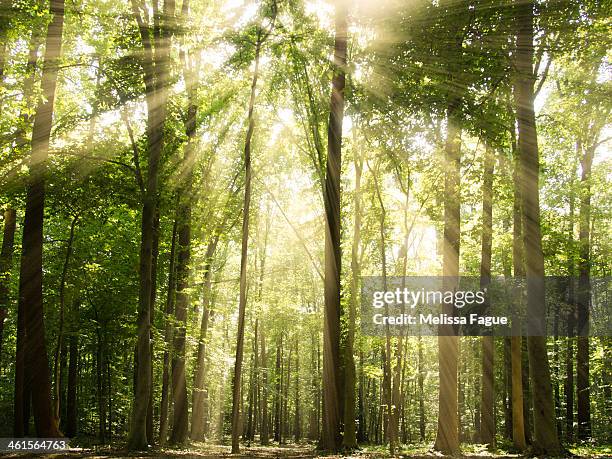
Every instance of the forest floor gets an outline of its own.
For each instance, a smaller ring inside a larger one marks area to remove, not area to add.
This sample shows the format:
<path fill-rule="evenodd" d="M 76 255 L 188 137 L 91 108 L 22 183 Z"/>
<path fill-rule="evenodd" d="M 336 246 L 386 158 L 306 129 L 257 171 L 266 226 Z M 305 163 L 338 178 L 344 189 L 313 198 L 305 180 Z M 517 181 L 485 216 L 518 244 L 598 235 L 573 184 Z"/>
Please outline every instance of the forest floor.
<path fill-rule="evenodd" d="M 20 453 L 0 454 L 2 457 L 13 458 L 38 457 L 42 458 L 55 459 L 89 458 L 93 459 L 104 458 L 126 458 L 195 459 L 231 458 L 240 459 L 253 458 L 272 459 L 282 459 L 286 458 L 295 459 L 325 458 L 330 459 L 364 459 L 387 458 L 391 457 L 387 449 L 381 446 L 364 446 L 357 451 L 351 453 L 338 455 L 325 454 L 317 450 L 315 446 L 307 443 L 264 446 L 255 445 L 251 446 L 241 445 L 241 454 L 231 454 L 231 447 L 227 445 L 204 443 L 195 443 L 186 448 L 181 449 L 173 448 L 153 448 L 146 452 L 130 452 L 113 446 L 81 448 L 75 448 L 59 453 L 35 454 L 22 452 Z M 535 457 L 511 453 L 501 450 L 490 452 L 482 445 L 466 445 L 461 456 L 452 456 L 468 459 L 515 459 Z M 573 447 L 562 457 L 599 459 L 612 458 L 612 446 L 585 446 Z M 405 446 L 393 457 L 419 459 L 450 458 L 432 450 L 430 445 Z"/>

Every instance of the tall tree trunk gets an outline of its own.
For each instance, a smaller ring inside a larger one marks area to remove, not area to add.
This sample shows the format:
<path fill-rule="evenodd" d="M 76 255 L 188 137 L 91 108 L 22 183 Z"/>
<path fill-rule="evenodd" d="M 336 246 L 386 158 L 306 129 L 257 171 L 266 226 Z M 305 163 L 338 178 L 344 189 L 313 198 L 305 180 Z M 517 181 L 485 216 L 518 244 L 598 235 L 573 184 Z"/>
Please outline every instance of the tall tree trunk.
<path fill-rule="evenodd" d="M 391 341 L 389 326 L 387 323 L 385 330 L 385 345 L 383 351 L 383 395 L 383 403 L 386 409 L 385 418 L 385 436 L 389 443 L 390 454 L 394 456 L 397 440 L 397 427 L 395 415 L 395 411 L 392 401 L 392 379 L 391 362 L 392 358 Z M 380 208 L 379 230 L 380 240 L 380 248 L 382 264 L 382 274 L 384 290 L 387 289 L 386 239 L 385 232 L 386 211 L 381 193 L 381 189 L 377 175 L 380 169 L 378 167 L 372 171 L 376 194 Z M 385 314 L 389 315 L 388 305 L 385 305 Z"/>
<path fill-rule="evenodd" d="M 494 403 L 495 399 L 494 384 L 494 353 L 495 349 L 493 336 L 482 336 L 481 340 L 482 354 L 482 375 L 480 413 L 480 441 L 491 448 L 495 448 L 495 420 Z M 482 190 L 482 228 L 481 251 L 480 280 L 480 289 L 485 290 L 489 287 L 491 278 L 491 267 L 493 222 L 492 218 L 494 157 L 491 147 L 487 144 L 485 152 L 484 168 Z"/>
<path fill-rule="evenodd" d="M 460 223 L 460 131 L 457 113 L 459 100 L 453 100 L 449 105 L 447 134 L 445 153 L 444 222 L 443 257 L 443 264 L 442 273 L 444 277 L 444 290 L 453 290 L 456 286 L 459 273 Z M 438 344 L 440 383 L 439 395 L 438 424 L 435 449 L 448 454 L 455 454 L 459 451 L 458 420 L 457 378 L 459 347 L 459 340 L 457 336 L 452 336 L 454 332 L 452 326 L 439 326 Z M 453 305 L 444 305 L 442 312 L 453 316 Z"/>
<path fill-rule="evenodd" d="M 564 388 L 566 411 L 566 441 L 572 444 L 574 437 L 574 344 L 576 313 L 575 280 L 574 282 L 575 270 L 574 241 L 574 231 L 575 201 L 574 182 L 572 179 L 572 186 L 570 190 L 568 242 L 568 278 L 568 298 L 567 300 L 569 307 L 567 314 L 567 327 L 568 331 L 566 341 L 566 376 L 564 382 Z"/>
<path fill-rule="evenodd" d="M 128 440 L 128 448 L 132 450 L 143 450 L 148 447 L 147 426 L 151 385 L 151 371 L 152 359 L 150 342 L 152 283 L 154 224 L 158 198 L 158 179 L 159 165 L 164 142 L 164 127 L 166 116 L 166 110 L 168 67 L 170 56 L 170 41 L 169 24 L 174 15 L 175 4 L 173 0 L 164 1 L 163 19 L 158 27 L 153 27 L 154 32 L 151 37 L 149 24 L 145 23 L 141 11 L 144 7 L 139 0 L 131 0 L 132 11 L 137 22 L 144 53 L 142 62 L 146 95 L 147 113 L 147 150 L 148 154 L 146 186 L 143 195 L 143 202 L 141 220 L 141 241 L 139 259 L 139 295 L 137 329 L 137 357 L 138 364 L 135 368 L 135 386 L 131 425 Z M 155 20 L 158 20 L 158 12 L 154 11 Z"/>
<path fill-rule="evenodd" d="M 252 177 L 251 162 L 251 140 L 253 135 L 255 124 L 254 114 L 256 89 L 259 73 L 260 54 L 263 36 L 259 30 L 255 51 L 255 66 L 252 81 L 248 112 L 248 125 L 245 142 L 244 153 L 245 183 L 245 190 L 243 206 L 240 281 L 240 289 L 238 323 L 238 329 L 236 341 L 236 355 L 234 368 L 232 400 L 232 454 L 239 454 L 240 420 L 241 381 L 244 340 L 244 327 L 247 296 L 247 268 L 249 225 L 249 218 L 251 195 L 251 181 Z"/>
<path fill-rule="evenodd" d="M 4 322 L 7 314 L 9 303 L 10 275 L 11 275 L 14 244 L 14 238 L 16 226 L 16 210 L 9 208 L 4 211 L 4 224 L 2 248 L 0 254 L 0 360 L 2 355 L 3 335 Z"/>
<path fill-rule="evenodd" d="M 267 364 L 267 357 L 265 343 L 265 336 L 263 326 L 260 332 L 261 346 L 261 357 L 262 379 L 262 392 L 261 409 L 262 413 L 260 437 L 260 441 L 263 446 L 267 446 L 269 442 L 268 403 L 268 378 L 269 370 Z"/>
<path fill-rule="evenodd" d="M 590 438 L 591 434 L 590 385 L 589 377 L 590 367 L 589 361 L 590 357 L 589 344 L 589 314 L 591 290 L 590 279 L 590 236 L 591 214 L 591 188 L 590 181 L 592 164 L 595 150 L 594 146 L 583 145 L 584 153 L 581 159 L 582 174 L 581 179 L 581 188 L 579 238 L 578 287 L 577 298 L 577 414 L 578 426 L 577 437 L 582 440 Z"/>
<path fill-rule="evenodd" d="M 68 270 L 71 256 L 73 251 L 73 245 L 75 229 L 78 220 L 78 216 L 74 216 L 70 226 L 69 235 L 67 242 L 66 253 L 64 260 L 61 276 L 59 291 L 59 326 L 57 343 L 54 356 L 54 380 L 55 384 L 54 389 L 54 416 L 59 422 L 60 416 L 60 404 L 62 389 L 62 374 L 60 360 L 60 352 L 65 349 L 64 336 L 65 308 L 65 294 Z"/>
<path fill-rule="evenodd" d="M 175 274 L 177 226 L 178 222 L 176 218 L 173 225 L 170 255 L 170 259 L 168 273 L 168 294 L 164 312 L 165 324 L 164 339 L 165 345 L 163 367 L 160 409 L 160 434 L 159 443 L 163 446 L 166 442 L 167 438 L 168 426 L 169 398 L 168 391 L 170 384 L 170 348 L 172 340 L 172 333 L 173 327 L 170 317 L 174 312 L 176 280 Z"/>
<path fill-rule="evenodd" d="M 522 193 L 524 240 L 525 253 L 530 255 L 526 257 L 527 303 L 530 331 L 528 341 L 530 376 L 532 382 L 534 415 L 534 448 L 539 454 L 556 454 L 560 452 L 560 445 L 557 434 L 550 371 L 547 354 L 545 332 L 543 323 L 545 318 L 544 261 L 540 223 L 539 184 L 539 158 L 534 103 L 535 98 L 534 89 L 535 77 L 533 68 L 534 48 L 534 1 L 516 3 L 517 47 L 515 95 L 517 119 L 519 132 L 518 145 L 520 153 L 522 180 Z"/>
<path fill-rule="evenodd" d="M 347 18 L 347 3 L 343 0 L 336 2 L 335 21 L 334 66 L 328 130 L 328 150 L 324 194 L 326 232 L 325 236 L 324 327 L 323 383 L 323 427 L 321 439 L 321 447 L 326 450 L 336 451 L 342 446 L 341 425 L 343 417 L 343 401 L 344 385 L 342 379 L 342 367 L 340 346 L 341 310 L 340 298 L 341 294 L 340 276 L 341 272 L 341 224 L 340 191 L 342 127 L 344 113 L 344 97 L 348 31 Z"/>
<path fill-rule="evenodd" d="M 523 451 L 526 447 L 526 425 L 525 420 L 528 414 L 524 412 L 523 376 L 522 359 L 522 346 L 521 327 L 519 323 L 513 323 L 513 335 L 510 339 L 511 379 L 511 411 L 513 444 L 518 449 Z M 516 132 L 513 124 L 511 132 L 514 165 L 513 178 L 513 272 L 516 280 L 521 282 L 525 275 L 523 237 L 522 208 L 521 190 L 522 184 L 521 161 L 520 157 L 521 153 L 516 142 Z M 517 293 L 514 298 L 522 298 Z"/>
<path fill-rule="evenodd" d="M 204 437 L 206 416 L 205 408 L 207 395 L 205 385 L 205 369 L 206 339 L 208 328 L 212 295 L 212 262 L 219 238 L 218 232 L 209 243 L 205 256 L 204 289 L 204 295 L 203 308 L 197 354 L 192 399 L 192 420 L 190 437 L 192 441 L 204 441 Z"/>
<path fill-rule="evenodd" d="M 17 334 L 16 343 L 14 409 L 13 419 L 14 419 L 13 435 L 18 438 L 28 434 L 30 415 L 31 389 L 31 383 L 28 366 L 26 364 L 26 304 L 21 299 L 21 292 L 20 294 L 17 313 Z M 29 46 L 27 69 L 27 75 L 24 82 L 23 93 L 25 101 L 31 101 L 38 59 L 38 50 L 43 37 L 33 31 Z M 15 135 L 17 148 L 22 149 L 28 144 L 24 129 L 19 129 Z M 29 125 L 32 117 L 24 110 L 20 117 L 24 125 Z"/>
<path fill-rule="evenodd" d="M 296 334 L 295 345 L 296 366 L 295 371 L 295 407 L 294 430 L 294 438 L 296 443 L 300 442 L 301 436 L 301 416 L 300 393 L 299 389 L 300 387 L 300 371 L 299 348 L 299 344 L 298 337 Z"/>
<path fill-rule="evenodd" d="M 153 227 L 152 257 L 151 268 L 151 296 L 149 304 L 149 314 L 151 326 L 149 330 L 149 350 L 151 358 L 153 358 L 154 352 L 153 346 L 154 340 L 153 328 L 154 320 L 155 306 L 157 295 L 157 272 L 159 252 L 160 222 L 160 214 L 159 203 L 157 203 L 155 211 Z M 153 418 L 154 392 L 154 379 L 153 366 L 151 363 L 150 368 L 150 378 L 151 384 L 149 392 L 147 411 L 147 423 L 146 427 L 147 439 L 149 445 L 154 445 Z M 108 362 L 108 355 L 106 359 Z"/>
<path fill-rule="evenodd" d="M 78 422 L 78 411 L 77 388 L 78 372 L 79 350 L 78 346 L 79 320 L 79 299 L 73 301 L 71 316 L 71 323 L 69 341 L 69 350 L 68 379 L 67 385 L 66 408 L 66 420 L 65 433 L 67 437 L 73 437 L 77 434 Z"/>
<path fill-rule="evenodd" d="M 423 349 L 422 336 L 417 336 L 418 362 L 417 366 L 418 378 L 418 388 L 419 410 L 419 437 L 421 442 L 424 442 L 426 437 L 426 424 L 425 405 L 424 380 Z"/>
<path fill-rule="evenodd" d="M 275 409 L 274 418 L 274 440 L 280 444 L 282 441 L 282 434 L 281 430 L 282 422 L 282 353 L 282 332 L 279 338 L 278 337 L 276 352 L 275 381 L 275 396 L 274 405 Z"/>
<path fill-rule="evenodd" d="M 343 447 L 349 449 L 357 447 L 357 443 L 355 419 L 355 389 L 356 377 L 354 357 L 355 325 L 358 300 L 360 270 L 359 259 L 361 224 L 361 176 L 363 168 L 363 159 L 360 149 L 355 142 L 354 149 L 355 183 L 354 196 L 354 220 L 353 237 L 351 253 L 351 287 L 348 320 L 348 330 L 345 349 L 345 384 L 346 390 L 344 402 L 344 426 Z"/>
<path fill-rule="evenodd" d="M 184 177 L 183 183 L 179 191 L 178 228 L 178 257 L 176 269 L 176 280 L 175 319 L 177 326 L 175 330 L 173 342 L 172 373 L 172 391 L 174 407 L 173 427 L 170 440 L 172 444 L 182 444 L 187 441 L 188 433 L 188 406 L 186 377 L 185 346 L 187 319 L 189 300 L 187 292 L 190 286 L 189 266 L 191 258 L 191 218 L 193 201 L 193 171 L 197 113 L 198 107 L 196 99 L 196 83 L 199 59 L 190 62 L 190 57 L 187 51 L 181 49 L 180 53 L 182 64 L 183 78 L 186 84 L 187 102 L 187 111 L 184 123 L 184 127 L 187 140 L 184 146 L 184 154 L 182 162 Z M 182 5 L 182 17 L 185 22 L 189 14 L 189 1 L 184 1 Z M 208 312 L 206 307 L 204 313 L 208 321 Z"/>
<path fill-rule="evenodd" d="M 58 62 L 61 52 L 62 36 L 64 21 L 64 0 L 50 0 L 50 11 L 53 16 L 47 30 L 41 85 L 43 95 L 35 111 L 32 133 L 30 172 L 27 185 L 26 210 L 24 219 L 19 289 L 19 312 L 24 313 L 25 349 L 24 353 L 26 369 L 25 374 L 29 376 L 32 384 L 32 401 L 37 437 L 56 437 L 61 435 L 53 414 L 51 395 L 51 382 L 46 344 L 43 312 L 42 273 L 43 228 L 45 193 L 45 173 L 50 141 L 58 70 Z M 21 411 L 24 398 L 15 400 L 16 407 Z M 20 415 L 16 412 L 16 421 L 18 425 Z M 20 416 L 25 421 L 26 416 Z"/>

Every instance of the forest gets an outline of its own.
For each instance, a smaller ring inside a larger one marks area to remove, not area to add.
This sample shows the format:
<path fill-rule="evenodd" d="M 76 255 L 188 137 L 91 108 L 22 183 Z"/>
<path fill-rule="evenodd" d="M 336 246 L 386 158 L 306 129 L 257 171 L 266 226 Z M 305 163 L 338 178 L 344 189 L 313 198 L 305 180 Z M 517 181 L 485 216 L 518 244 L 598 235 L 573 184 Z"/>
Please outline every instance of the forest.
<path fill-rule="evenodd" d="M 0 438 L 66 439 L 71 447 L 64 457 L 320 457 L 612 457 L 612 332 L 609 288 L 602 298 L 595 286 L 612 274 L 612 2 L 601 0 L 0 0 Z M 437 336 L 367 331 L 363 296 L 367 279 L 377 278 L 385 284 L 421 276 L 440 276 L 452 291 L 459 277 L 471 277 L 483 289 L 500 279 L 526 279 L 521 295 L 528 312 L 543 318 L 550 301 L 565 305 L 554 317 L 554 331 L 524 333 L 516 326 L 507 336 L 459 336 L 441 324 Z M 568 280 L 554 300 L 543 285 L 552 275 Z"/>

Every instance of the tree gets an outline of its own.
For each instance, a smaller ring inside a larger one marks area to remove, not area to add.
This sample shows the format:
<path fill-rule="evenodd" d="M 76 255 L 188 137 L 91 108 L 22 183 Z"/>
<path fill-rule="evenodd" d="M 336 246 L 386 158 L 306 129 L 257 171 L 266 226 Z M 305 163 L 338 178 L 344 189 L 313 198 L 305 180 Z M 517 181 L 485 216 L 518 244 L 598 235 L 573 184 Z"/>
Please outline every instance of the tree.
<path fill-rule="evenodd" d="M 4 224 L 2 248 L 0 254 L 0 356 L 2 351 L 4 323 L 7 313 L 9 305 L 10 271 L 11 273 L 14 244 L 14 238 L 16 226 L 16 210 L 9 208 L 4 211 Z"/>
<path fill-rule="evenodd" d="M 341 379 L 340 327 L 341 309 L 340 298 L 341 294 L 340 277 L 341 273 L 340 220 L 340 187 L 342 128 L 344 112 L 344 95 L 346 76 L 348 29 L 347 22 L 347 4 L 341 0 L 336 3 L 335 20 L 334 67 L 328 129 L 328 142 L 324 194 L 325 216 L 325 270 L 324 293 L 325 297 L 324 318 L 323 393 L 324 414 L 321 448 L 336 451 L 341 447 L 341 432 L 343 383 Z"/>
<path fill-rule="evenodd" d="M 542 326 L 545 312 L 544 263 L 540 222 L 539 180 L 539 157 L 534 106 L 535 95 L 534 90 L 535 76 L 533 68 L 534 45 L 534 6 L 533 2 L 519 2 L 515 7 L 517 34 L 517 44 L 515 98 L 522 180 L 521 194 L 523 218 L 523 238 L 525 251 L 530 256 L 526 258 L 527 308 L 529 315 L 529 327 L 528 346 L 531 378 L 533 389 L 534 419 L 534 449 L 545 454 L 556 454 L 560 452 L 560 446 L 556 428 L 553 395 L 546 346 L 546 340 Z"/>
<path fill-rule="evenodd" d="M 58 421 L 53 415 L 51 403 L 51 385 L 46 345 L 43 311 L 42 280 L 43 230 L 45 195 L 45 172 L 49 149 L 58 71 L 58 60 L 61 54 L 62 37 L 65 10 L 64 0 L 51 0 L 49 6 L 50 12 L 53 16 L 47 28 L 41 86 L 43 97 L 37 106 L 33 121 L 30 164 L 30 175 L 28 179 L 25 218 L 24 216 L 19 288 L 19 305 L 18 312 L 23 314 L 24 336 L 23 349 L 19 352 L 24 358 L 26 367 L 25 378 L 31 378 L 32 395 L 32 404 L 37 434 L 41 437 L 59 437 Z M 22 427 L 27 418 L 23 412 L 24 398 L 29 394 L 17 391 L 15 402 L 15 436 L 23 436 Z M 30 381 L 23 381 L 23 385 L 29 385 Z"/>
<path fill-rule="evenodd" d="M 166 108 L 168 77 L 167 68 L 170 55 L 170 23 L 174 14 L 175 5 L 173 0 L 165 0 L 161 22 L 158 11 L 154 11 L 156 22 L 153 35 L 143 16 L 147 17 L 144 4 L 137 0 L 131 0 L 132 12 L 137 23 L 143 51 L 142 67 L 144 84 L 146 93 L 147 115 L 147 166 L 146 184 L 142 199 L 140 260 L 139 265 L 139 284 L 137 358 L 138 364 L 135 369 L 135 380 L 134 403 L 128 446 L 131 450 L 142 450 L 147 448 L 147 418 L 151 386 L 151 349 L 150 345 L 151 305 L 153 283 L 152 274 L 155 211 L 158 197 L 159 164 L 164 142 L 164 126 L 166 115 Z"/>
<path fill-rule="evenodd" d="M 491 147 L 488 143 L 485 148 L 484 168 L 482 186 L 482 227 L 481 250 L 480 283 L 481 290 L 485 290 L 489 287 L 491 278 L 492 234 L 493 219 L 492 215 L 493 205 L 493 178 L 495 159 Z M 495 448 L 495 422 L 494 403 L 495 399 L 494 384 L 494 336 L 482 336 L 481 341 L 482 364 L 481 404 L 480 415 L 480 442 L 488 444 L 490 448 Z"/>

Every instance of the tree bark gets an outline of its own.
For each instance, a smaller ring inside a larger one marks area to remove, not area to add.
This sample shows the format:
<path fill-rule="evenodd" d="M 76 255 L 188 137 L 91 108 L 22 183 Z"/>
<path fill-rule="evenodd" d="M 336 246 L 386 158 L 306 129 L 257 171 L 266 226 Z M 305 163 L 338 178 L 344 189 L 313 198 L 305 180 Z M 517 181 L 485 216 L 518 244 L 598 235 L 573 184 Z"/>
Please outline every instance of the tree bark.
<path fill-rule="evenodd" d="M 69 348 L 69 353 L 68 376 L 66 402 L 66 420 L 65 433 L 67 437 L 73 437 L 77 434 L 78 422 L 78 407 L 77 392 L 79 351 L 78 344 L 79 318 L 79 300 L 74 300 L 71 313 L 71 325 L 68 348 Z"/>
<path fill-rule="evenodd" d="M 460 227 L 460 131 L 457 116 L 459 100 L 453 100 L 449 105 L 447 135 L 445 150 L 444 224 L 443 255 L 443 262 L 444 290 L 453 290 L 456 286 L 459 273 Z M 455 454 L 459 451 L 458 420 L 457 378 L 459 346 L 459 340 L 457 336 L 452 336 L 454 332 L 452 326 L 439 326 L 438 344 L 440 381 L 439 397 L 438 426 L 435 444 L 435 449 L 447 454 Z M 453 316 L 453 304 L 444 306 L 442 312 Z"/>
<path fill-rule="evenodd" d="M 4 211 L 4 224 L 2 248 L 0 254 L 0 359 L 2 354 L 3 334 L 4 323 L 7 313 L 10 300 L 9 292 L 10 288 L 10 283 L 14 246 L 14 240 L 16 225 L 16 210 L 9 208 Z"/>
<path fill-rule="evenodd" d="M 170 348 L 172 340 L 172 333 L 173 327 L 170 318 L 174 311 L 176 280 L 175 274 L 177 226 L 177 219 L 175 219 L 173 224 L 170 255 L 170 259 L 168 273 L 168 294 L 164 312 L 165 324 L 164 340 L 165 344 L 163 367 L 160 409 L 160 435 L 159 442 L 162 446 L 166 443 L 168 430 L 168 414 L 170 402 L 168 393 L 168 389 L 170 385 Z"/>
<path fill-rule="evenodd" d="M 55 381 L 54 392 L 54 416 L 59 422 L 60 416 L 60 405 L 62 389 L 62 374 L 60 360 L 60 352 L 65 349 L 64 336 L 65 308 L 65 294 L 68 271 L 70 260 L 73 250 L 73 245 L 75 229 L 78 220 L 78 216 L 74 216 L 70 227 L 68 240 L 67 242 L 66 253 L 62 270 L 59 291 L 59 326 L 57 343 L 54 356 L 54 370 L 53 372 Z"/>
<path fill-rule="evenodd" d="M 29 420 L 30 416 L 31 382 L 29 375 L 29 370 L 26 364 L 26 305 L 21 299 L 21 289 L 18 303 L 17 318 L 16 360 L 15 369 L 14 422 L 13 433 L 15 437 L 21 437 L 28 434 Z M 24 82 L 23 93 L 25 100 L 30 101 L 32 97 L 38 59 L 38 51 L 42 38 L 39 34 L 33 32 L 29 46 L 27 69 L 27 75 Z M 17 148 L 24 148 L 28 142 L 26 138 L 24 129 L 20 129 L 15 135 Z M 25 110 L 20 116 L 21 120 L 25 125 L 29 124 L 31 117 Z"/>
<path fill-rule="evenodd" d="M 193 170 L 197 112 L 198 108 L 195 91 L 196 87 L 196 75 L 199 59 L 195 58 L 195 63 L 190 63 L 188 52 L 181 50 L 183 77 L 186 85 L 187 99 L 187 111 L 184 123 L 185 132 L 187 139 L 184 149 L 182 164 L 184 176 L 184 181 L 179 191 L 178 228 L 178 257 L 176 269 L 176 279 L 175 320 L 178 325 L 174 330 L 172 368 L 172 391 L 174 407 L 173 427 L 170 440 L 173 445 L 183 444 L 187 441 L 188 433 L 188 406 L 186 377 L 185 348 L 187 317 L 189 298 L 187 292 L 190 286 L 190 277 L 189 273 L 191 257 L 191 220 L 193 199 Z M 182 7 L 183 20 L 186 20 L 189 13 L 189 1 L 184 1 Z M 205 308 L 206 322 L 208 319 L 208 312 Z"/>
<path fill-rule="evenodd" d="M 205 257 L 204 290 L 204 297 L 203 308 L 197 354 L 192 399 L 192 420 L 190 437 L 192 441 L 203 441 L 205 438 L 206 406 L 207 390 L 205 387 L 205 371 L 206 339 L 210 314 L 212 291 L 212 262 L 219 238 L 218 232 L 209 243 Z"/>
<path fill-rule="evenodd" d="M 241 415 L 240 410 L 242 366 L 244 341 L 244 327 L 247 296 L 247 268 L 249 225 L 249 218 L 251 195 L 251 181 L 252 177 L 251 162 L 251 142 L 255 125 L 254 112 L 257 81 L 259 76 L 259 67 L 262 37 L 260 30 L 255 49 L 255 66 L 252 80 L 248 114 L 248 125 L 245 142 L 244 153 L 245 183 L 245 191 L 243 205 L 240 281 L 240 289 L 238 323 L 238 329 L 236 341 L 236 354 L 233 379 L 232 416 L 232 454 L 240 453 L 239 442 L 241 426 L 240 419 Z"/>
<path fill-rule="evenodd" d="M 567 314 L 567 325 L 568 331 L 566 341 L 566 377 L 564 381 L 564 388 L 566 411 L 566 441 L 572 444 L 574 437 L 574 344 L 576 314 L 576 298 L 575 291 L 576 287 L 574 279 L 575 273 L 574 238 L 575 199 L 574 182 L 573 179 L 571 183 L 569 210 L 568 247 L 568 279 L 568 296 L 567 300 L 569 307 Z"/>
<path fill-rule="evenodd" d="M 494 336 L 482 336 L 481 340 L 482 360 L 482 372 L 480 417 L 480 441 L 491 448 L 495 448 L 495 422 L 494 403 L 495 399 L 494 384 Z M 491 147 L 487 144 L 485 152 L 484 168 L 482 190 L 482 219 L 483 223 L 481 245 L 480 286 L 480 290 L 485 290 L 489 287 L 491 278 L 491 267 L 493 222 L 492 218 L 494 157 Z M 488 307 L 488 300 L 484 306 Z"/>
<path fill-rule="evenodd" d="M 263 446 L 267 446 L 269 442 L 268 403 L 268 376 L 269 370 L 267 366 L 267 357 L 265 343 L 265 336 L 263 326 L 260 332 L 261 346 L 261 366 L 263 374 L 262 375 L 262 392 L 261 409 L 262 413 L 260 437 L 260 441 Z"/>
<path fill-rule="evenodd" d="M 348 31 L 347 18 L 347 6 L 345 1 L 341 0 L 336 4 L 335 19 L 334 67 L 328 129 L 328 149 L 324 195 L 326 232 L 325 236 L 324 327 L 323 378 L 323 404 L 324 408 L 323 427 L 320 446 L 325 450 L 338 451 L 342 443 L 341 424 L 343 417 L 343 390 L 341 353 L 340 349 L 341 293 L 340 277 L 341 273 L 341 229 L 340 186 L 341 163 L 342 127 L 344 112 L 344 97 Z"/>
<path fill-rule="evenodd" d="M 522 338 L 519 323 L 513 323 L 513 335 L 510 339 L 511 379 L 511 403 L 512 437 L 515 448 L 523 451 L 526 447 L 526 440 L 525 417 L 529 414 L 524 412 L 523 376 L 522 359 Z M 516 142 L 516 132 L 513 124 L 511 131 L 514 167 L 513 178 L 513 272 L 516 281 L 521 282 L 525 275 L 523 238 L 522 205 L 521 192 L 522 184 L 521 161 L 520 157 L 521 153 Z M 522 298 L 517 293 L 514 298 Z M 519 304 L 517 308 L 523 306 Z"/>
<path fill-rule="evenodd" d="M 146 187 L 143 194 L 143 202 L 141 220 L 141 236 L 139 270 L 139 295 L 137 329 L 137 355 L 138 364 L 135 370 L 135 387 L 131 426 L 128 438 L 128 450 L 143 450 L 148 448 L 147 423 L 151 385 L 151 371 L 152 359 L 150 342 L 152 283 L 154 224 L 158 198 L 158 179 L 159 165 L 164 142 L 164 127 L 166 116 L 167 84 L 167 74 L 170 55 L 170 42 L 169 24 L 174 14 L 175 5 L 174 0 L 164 2 L 163 20 L 160 27 L 154 27 L 153 37 L 149 32 L 149 25 L 145 23 L 140 11 L 144 7 L 139 0 L 131 0 L 132 10 L 137 22 L 144 53 L 142 65 L 146 95 L 147 113 L 147 126 L 146 130 L 148 155 Z M 155 10 L 154 14 L 156 21 L 159 13 Z"/>
<path fill-rule="evenodd" d="M 591 192 L 590 177 L 595 150 L 593 146 L 583 146 L 584 152 L 581 161 L 582 170 L 581 185 L 579 240 L 578 286 L 577 299 L 577 389 L 577 413 L 578 427 L 577 436 L 581 441 L 591 437 L 590 380 L 589 321 L 589 316 L 591 289 L 590 278 L 590 236 L 591 214 Z"/>
<path fill-rule="evenodd" d="M 534 89 L 535 77 L 533 68 L 534 46 L 534 1 L 516 3 L 517 47 L 515 97 L 519 133 L 518 144 L 520 154 L 522 181 L 523 238 L 525 251 L 530 256 L 526 258 L 527 306 L 529 318 L 529 329 L 528 345 L 530 377 L 532 383 L 534 414 L 534 451 L 543 454 L 557 454 L 561 451 L 557 434 L 550 371 L 547 354 L 544 321 L 545 316 L 544 261 L 540 223 L 539 182 L 539 158 L 534 103 L 535 98 Z"/>
<path fill-rule="evenodd" d="M 61 52 L 62 36 L 64 21 L 64 0 L 50 0 L 50 11 L 53 16 L 47 30 L 41 85 L 43 95 L 36 109 L 32 132 L 30 171 L 27 187 L 26 208 L 23 231 L 19 289 L 19 312 L 24 313 L 25 349 L 24 355 L 26 368 L 25 374 L 31 377 L 32 389 L 32 403 L 37 435 L 41 437 L 56 437 L 61 436 L 52 408 L 50 371 L 46 346 L 43 310 L 42 279 L 43 225 L 44 216 L 46 163 L 49 149 L 58 70 L 58 62 Z M 23 398 L 14 400 L 19 411 L 23 405 Z M 15 413 L 16 423 L 19 424 L 19 414 Z M 21 415 L 21 420 L 28 422 L 25 417 Z"/>
<path fill-rule="evenodd" d="M 345 384 L 346 390 L 344 402 L 344 429 L 343 444 L 344 448 L 351 449 L 357 447 L 357 441 L 355 419 L 355 393 L 356 375 L 354 357 L 355 328 L 360 272 L 359 260 L 361 224 L 361 178 L 363 167 L 363 160 L 361 150 L 355 143 L 354 148 L 355 184 L 354 195 L 354 220 L 353 237 L 351 253 L 351 284 L 348 323 L 348 330 L 345 349 Z"/>

